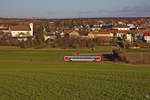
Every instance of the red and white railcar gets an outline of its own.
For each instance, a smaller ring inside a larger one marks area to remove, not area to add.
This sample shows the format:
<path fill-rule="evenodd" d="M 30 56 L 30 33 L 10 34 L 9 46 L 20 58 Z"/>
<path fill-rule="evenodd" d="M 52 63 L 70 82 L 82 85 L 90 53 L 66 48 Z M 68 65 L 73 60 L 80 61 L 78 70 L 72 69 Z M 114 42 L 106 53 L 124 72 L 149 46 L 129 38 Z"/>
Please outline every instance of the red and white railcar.
<path fill-rule="evenodd" d="M 85 61 L 90 62 L 100 62 L 102 60 L 101 57 L 102 56 L 65 56 L 64 59 L 64 61 L 68 62 L 71 61 L 80 61 L 78 62 L 83 61 L 84 61 L 87 62 Z"/>

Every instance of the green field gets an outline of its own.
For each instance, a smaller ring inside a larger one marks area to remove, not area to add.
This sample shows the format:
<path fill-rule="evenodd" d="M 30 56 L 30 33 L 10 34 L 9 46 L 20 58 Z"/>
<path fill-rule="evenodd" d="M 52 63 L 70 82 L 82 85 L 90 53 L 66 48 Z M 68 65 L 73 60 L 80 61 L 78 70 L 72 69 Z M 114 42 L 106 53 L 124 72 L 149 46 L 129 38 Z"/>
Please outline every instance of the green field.
<path fill-rule="evenodd" d="M 63 55 L 71 55 L 75 52 L 91 52 L 84 50 L 79 51 L 73 50 L 23 50 L 15 49 L 11 50 L 5 49 L 1 49 L 0 52 L 0 100 L 150 100 L 150 67 L 143 67 L 146 65 L 141 65 L 135 66 L 137 65 L 118 64 L 107 62 L 98 63 L 76 62 L 78 63 L 72 62 L 63 62 Z M 95 51 L 98 52 L 100 51 Z"/>

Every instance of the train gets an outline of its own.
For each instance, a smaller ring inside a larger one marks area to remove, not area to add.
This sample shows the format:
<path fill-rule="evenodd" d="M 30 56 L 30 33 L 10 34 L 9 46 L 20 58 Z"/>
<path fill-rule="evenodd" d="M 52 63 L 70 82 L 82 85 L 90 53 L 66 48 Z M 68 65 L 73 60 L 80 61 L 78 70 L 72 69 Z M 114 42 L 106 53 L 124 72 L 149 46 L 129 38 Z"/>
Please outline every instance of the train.
<path fill-rule="evenodd" d="M 70 61 L 77 62 L 101 62 L 102 60 L 101 56 L 64 56 L 64 61 L 67 62 L 72 62 Z"/>

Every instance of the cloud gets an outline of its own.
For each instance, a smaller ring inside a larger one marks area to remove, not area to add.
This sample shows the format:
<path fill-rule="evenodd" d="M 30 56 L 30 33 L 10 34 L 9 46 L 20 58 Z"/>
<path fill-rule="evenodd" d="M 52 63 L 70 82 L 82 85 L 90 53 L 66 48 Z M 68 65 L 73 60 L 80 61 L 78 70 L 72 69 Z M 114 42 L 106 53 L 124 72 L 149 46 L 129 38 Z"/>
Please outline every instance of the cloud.
<path fill-rule="evenodd" d="M 134 13 L 136 12 L 137 13 L 142 13 L 140 12 L 149 13 L 150 12 L 149 8 L 150 10 L 150 5 L 146 5 L 144 6 L 133 6 L 135 7 L 127 6 L 125 7 L 120 10 L 116 11 L 117 12 L 122 12 L 129 13 L 127 12 L 132 13 L 130 12 Z"/>
<path fill-rule="evenodd" d="M 102 9 L 98 10 L 98 14 L 99 13 L 104 16 L 115 16 L 130 17 L 135 17 L 146 16 L 144 17 L 150 16 L 150 10 L 149 12 L 150 6 L 150 5 L 144 5 L 142 6 L 126 6 L 116 10 L 104 10 Z"/>

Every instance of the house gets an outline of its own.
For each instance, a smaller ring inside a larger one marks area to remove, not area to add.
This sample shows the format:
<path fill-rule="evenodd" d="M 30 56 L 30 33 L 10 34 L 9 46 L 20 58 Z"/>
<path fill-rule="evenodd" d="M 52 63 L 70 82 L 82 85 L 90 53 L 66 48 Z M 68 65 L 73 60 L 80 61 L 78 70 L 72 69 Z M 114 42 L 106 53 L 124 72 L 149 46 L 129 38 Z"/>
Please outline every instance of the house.
<path fill-rule="evenodd" d="M 6 37 L 9 36 L 10 36 L 9 31 L 9 27 L 5 26 L 0 26 L 0 37 L 1 39 L 5 37 L 6 35 Z"/>
<path fill-rule="evenodd" d="M 80 37 L 80 39 L 89 39 L 88 34 L 90 32 L 86 31 L 79 31 Z"/>
<path fill-rule="evenodd" d="M 135 29 L 137 27 L 133 24 L 127 24 L 127 26 L 131 29 Z"/>
<path fill-rule="evenodd" d="M 7 33 L 9 33 L 9 27 L 5 26 L 0 26 L 0 32 Z"/>
<path fill-rule="evenodd" d="M 137 38 L 138 31 L 133 30 L 127 31 L 111 30 L 110 29 L 110 33 L 112 38 L 116 37 L 122 39 L 124 39 L 129 42 L 132 42 L 137 39 L 136 36 Z"/>
<path fill-rule="evenodd" d="M 71 31 L 73 32 L 69 33 L 69 37 L 74 38 L 76 38 L 80 36 L 79 32 L 75 31 Z"/>
<path fill-rule="evenodd" d="M 113 29 L 121 31 L 125 31 L 130 30 L 130 27 L 125 25 L 118 25 L 114 27 L 113 28 Z"/>
<path fill-rule="evenodd" d="M 88 36 L 91 40 L 92 39 L 96 38 L 94 34 L 91 32 L 88 34 Z"/>
<path fill-rule="evenodd" d="M 101 29 L 106 29 L 111 30 L 113 26 L 112 24 L 102 24 L 101 27 Z"/>
<path fill-rule="evenodd" d="M 133 41 L 133 38 L 131 33 L 126 33 L 126 41 L 131 42 Z"/>
<path fill-rule="evenodd" d="M 80 29 L 76 26 L 75 25 L 73 29 L 76 31 L 79 31 Z"/>
<path fill-rule="evenodd" d="M 30 21 L 29 26 L 21 25 L 13 25 L 9 26 L 9 31 L 12 37 L 19 38 L 23 38 L 32 37 L 33 35 L 33 23 L 31 22 Z"/>
<path fill-rule="evenodd" d="M 106 41 L 110 41 L 111 40 L 111 36 L 110 32 L 105 31 L 102 31 L 98 32 L 91 32 L 88 34 L 89 38 L 100 38 L 102 40 Z"/>
<path fill-rule="evenodd" d="M 68 34 L 72 32 L 72 30 L 70 29 L 66 29 L 64 30 L 63 31 L 64 36 L 66 34 Z"/>
<path fill-rule="evenodd" d="M 145 32 L 144 35 L 144 40 L 148 43 L 150 43 L 150 32 Z"/>
<path fill-rule="evenodd" d="M 99 25 L 91 25 L 90 28 L 91 31 L 100 31 L 101 30 L 101 26 Z"/>
<path fill-rule="evenodd" d="M 137 28 L 139 30 L 144 30 L 148 29 L 148 26 L 144 25 L 138 25 Z"/>
<path fill-rule="evenodd" d="M 53 40 L 57 38 L 55 34 L 53 33 L 47 33 L 45 34 L 44 35 L 44 39 L 45 41 L 49 40 Z"/>
<path fill-rule="evenodd" d="M 118 24 L 123 25 L 127 25 L 125 24 L 129 21 L 125 20 L 118 20 Z"/>

